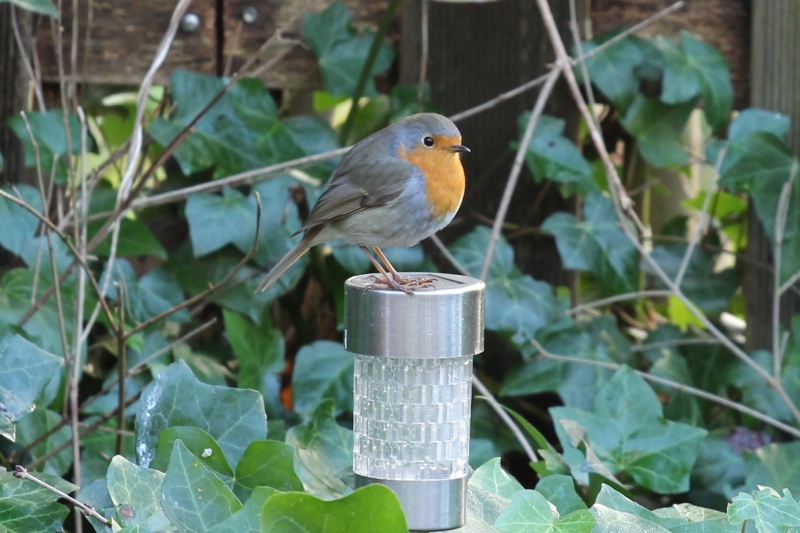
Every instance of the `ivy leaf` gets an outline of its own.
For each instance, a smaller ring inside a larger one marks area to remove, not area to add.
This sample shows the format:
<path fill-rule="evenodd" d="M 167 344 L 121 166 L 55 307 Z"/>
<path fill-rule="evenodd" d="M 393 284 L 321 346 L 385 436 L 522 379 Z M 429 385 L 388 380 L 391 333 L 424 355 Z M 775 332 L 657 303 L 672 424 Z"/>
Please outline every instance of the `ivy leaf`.
<path fill-rule="evenodd" d="M 330 398 L 334 400 L 337 407 L 334 413 L 339 414 L 344 411 L 353 411 L 353 354 L 345 350 L 340 343 L 328 341 L 317 341 L 300 349 L 296 357 L 292 378 L 293 403 L 295 412 L 307 416 L 311 415 L 322 400 Z"/>
<path fill-rule="evenodd" d="M 740 272 L 733 268 L 726 269 L 720 272 L 715 272 L 715 256 L 709 252 L 701 249 L 695 249 L 687 266 L 681 287 L 685 295 L 707 315 L 717 316 L 728 308 L 733 297 L 740 285 Z M 678 272 L 688 245 L 681 243 L 670 243 L 656 247 L 651 254 L 653 259 L 670 278 L 674 280 Z M 642 260 L 641 269 L 647 273 L 654 275 L 654 271 L 646 261 Z M 660 279 L 656 277 L 656 286 L 662 289 L 666 287 Z"/>
<path fill-rule="evenodd" d="M 44 351 L 17 334 L 0 334 L 0 405 L 0 434 L 14 442 L 15 428 L 14 424 L 34 410 L 35 404 L 54 375 L 61 367 L 62 361 L 57 357 Z"/>
<path fill-rule="evenodd" d="M 538 330 L 560 319 L 561 313 L 551 286 L 521 273 L 514 264 L 513 248 L 501 237 L 497 244 L 486 281 L 485 312 L 486 328 L 491 330 L 510 334 L 515 343 L 521 344 L 535 336 Z M 457 240 L 450 248 L 456 258 L 472 276 L 479 276 L 482 268 L 490 237 L 491 229 L 481 226 Z"/>
<path fill-rule="evenodd" d="M 713 129 L 719 129 L 727 122 L 733 101 L 733 93 L 728 64 L 723 54 L 711 46 L 696 39 L 686 32 L 680 32 L 681 48 L 668 39 L 659 39 L 655 42 L 665 56 L 665 65 L 661 100 L 668 104 L 678 104 L 702 96 L 705 102 L 705 114 Z"/>
<path fill-rule="evenodd" d="M 265 324 L 259 325 L 242 315 L 228 310 L 223 310 L 225 328 L 229 341 L 240 364 L 238 375 L 238 384 L 239 388 L 259 389 L 261 382 L 261 376 L 266 373 L 274 373 L 282 371 L 285 367 L 284 353 L 285 349 L 282 333 L 268 322 L 269 314 L 264 317 Z"/>
<path fill-rule="evenodd" d="M 232 516 L 210 529 L 208 533 L 261 533 L 261 515 L 265 502 L 271 497 L 279 492 L 275 489 L 270 487 L 256 487 L 243 507 L 243 508 Z"/>
<path fill-rule="evenodd" d="M 27 112 L 27 117 L 33 136 L 37 143 L 41 168 L 44 175 L 51 173 L 54 160 L 57 156 L 56 181 L 62 183 L 69 177 L 67 162 L 69 151 L 64 123 L 64 116 L 62 110 L 53 109 L 45 112 Z M 25 166 L 30 167 L 36 166 L 36 158 L 30 136 L 24 122 L 20 116 L 16 115 L 8 119 L 7 123 L 25 146 Z M 81 130 L 79 121 L 75 115 L 69 113 L 67 122 L 70 132 L 72 155 L 80 153 L 80 146 Z"/>
<path fill-rule="evenodd" d="M 39 219 L 29 211 L 4 197 L 0 197 L 0 225 L 3 229 L 0 233 L 0 245 L 15 255 L 21 255 L 27 244 L 34 236 L 40 224 Z M 30 185 L 18 184 L 16 188 L 23 200 L 38 211 L 42 212 L 42 202 L 40 193 Z M 17 196 L 16 192 L 9 187 L 0 187 L 5 192 L 15 197 Z"/>
<path fill-rule="evenodd" d="M 187 533 L 205 533 L 212 527 L 228 518 L 241 509 L 242 505 L 226 484 L 194 456 L 179 439 L 174 445 L 168 469 L 162 483 L 162 501 L 164 512 L 171 522 Z"/>
<path fill-rule="evenodd" d="M 595 518 L 586 510 L 577 510 L 560 519 L 559 514 L 541 494 L 534 490 L 523 490 L 514 494 L 510 503 L 497 519 L 494 526 L 500 531 L 512 533 L 528 532 L 533 533 L 589 533 L 596 524 Z"/>
<path fill-rule="evenodd" d="M 495 458 L 484 464 L 475 471 L 468 482 L 467 503 L 467 523 L 466 528 L 471 528 L 477 531 L 486 531 L 487 527 L 493 526 L 500 515 L 507 508 L 515 494 L 523 490 L 522 486 L 502 469 L 499 458 Z M 490 531 L 497 531 L 493 527 Z"/>
<path fill-rule="evenodd" d="M 219 444 L 205 431 L 197 427 L 185 426 L 174 426 L 163 429 L 158 436 L 157 454 L 149 466 L 153 469 L 166 472 L 175 442 L 181 440 L 190 452 L 209 469 L 219 474 L 224 478 L 233 478 L 234 474 Z"/>
<path fill-rule="evenodd" d="M 663 420 L 661 405 L 656 395 L 643 379 L 625 365 L 616 372 L 610 381 L 600 390 L 591 413 L 568 407 L 553 408 L 549 411 L 559 427 L 564 425 L 564 420 L 573 421 L 584 428 L 599 458 L 611 468 L 612 473 L 626 472 L 644 487 L 663 494 L 685 492 L 689 487 L 689 475 L 698 453 L 706 431 L 689 425 Z M 562 430 L 558 430 L 559 438 L 565 449 L 573 446 Z"/>
<path fill-rule="evenodd" d="M 555 505 L 560 515 L 565 516 L 577 510 L 586 510 L 586 505 L 576 492 L 575 487 L 575 483 L 572 477 L 565 475 L 550 475 L 540 480 L 536 486 L 536 491 L 545 497 L 548 502 Z"/>
<path fill-rule="evenodd" d="M 759 131 L 750 134 L 745 140 L 730 146 L 735 148 L 730 164 L 723 165 L 720 178 L 720 184 L 736 192 L 746 192 L 750 194 L 759 219 L 774 248 L 776 229 L 776 216 L 779 200 L 783 186 L 788 180 L 796 163 L 794 155 L 785 142 L 772 133 Z M 780 278 L 783 283 L 800 269 L 800 179 L 795 179 L 792 186 L 785 224 L 780 270 Z"/>
<path fill-rule="evenodd" d="M 632 38 L 626 37 L 587 58 L 585 62 L 589 76 L 591 81 L 621 113 L 625 112 L 631 104 L 639 88 L 639 81 L 635 74 L 635 69 L 645 61 L 645 54 Z M 595 41 L 582 43 L 582 50 L 585 55 L 607 41 L 615 37 L 618 32 L 608 32 Z M 577 77 L 582 78 L 582 69 L 578 65 L 575 69 Z"/>
<path fill-rule="evenodd" d="M 554 213 L 542 224 L 542 230 L 553 234 L 563 263 L 566 268 L 593 272 L 603 286 L 613 293 L 635 291 L 638 273 L 636 263 L 637 253 L 635 248 L 619 227 L 620 223 L 611 200 L 599 192 L 593 192 L 586 197 L 584 207 L 584 221 L 578 220 L 574 215 L 567 213 Z"/>
<path fill-rule="evenodd" d="M 680 144 L 680 140 L 691 112 L 695 106 L 695 100 L 675 105 L 669 105 L 656 98 L 647 98 L 639 93 L 635 98 L 625 114 L 621 122 L 627 131 L 636 138 L 638 149 L 644 159 L 654 166 L 662 168 L 688 164 L 688 156 L 685 150 Z"/>
<path fill-rule="evenodd" d="M 373 32 L 366 30 L 358 36 L 351 25 L 350 15 L 342 2 L 337 1 L 318 14 L 305 14 L 303 22 L 303 32 L 311 48 L 318 58 L 324 88 L 331 96 L 352 95 L 355 91 L 357 82 L 375 36 Z M 373 96 L 377 95 L 373 77 L 389 68 L 394 58 L 394 52 L 389 44 L 382 43 L 374 63 L 363 96 Z"/>
<path fill-rule="evenodd" d="M 729 521 L 734 525 L 740 524 L 747 520 L 752 520 L 759 532 L 780 532 L 790 528 L 800 527 L 800 506 L 794 498 L 788 488 L 783 490 L 783 496 L 773 489 L 766 487 L 748 494 L 741 493 L 729 504 L 727 512 Z"/>
<path fill-rule="evenodd" d="M 228 244 L 232 244 L 245 253 L 252 247 L 253 239 L 246 239 L 247 228 L 255 229 L 257 212 L 244 195 L 235 189 L 224 188 L 221 195 L 202 193 L 196 193 L 189 196 L 186 202 L 185 213 L 190 229 L 190 236 L 195 257 L 201 257 L 220 249 Z"/>
<path fill-rule="evenodd" d="M 796 492 L 800 492 L 800 455 L 800 442 L 770 444 L 761 447 L 756 450 L 743 452 L 744 466 L 746 479 L 745 486 L 752 491 L 759 486 L 777 486 Z"/>
<path fill-rule="evenodd" d="M 728 130 L 728 139 L 732 141 L 742 141 L 747 139 L 751 133 L 760 132 L 766 132 L 770 133 L 783 140 L 789 132 L 790 124 L 790 119 L 785 115 L 772 111 L 756 108 L 749 108 L 741 111 L 735 119 L 731 123 Z"/>
<path fill-rule="evenodd" d="M 120 224 L 121 225 L 118 243 L 117 253 L 119 257 L 126 257 L 146 255 L 150 255 L 165 260 L 167 259 L 167 252 L 146 224 L 138 220 L 123 218 Z M 101 257 L 109 257 L 112 237 L 110 233 L 97 247 L 93 253 Z M 90 222 L 88 227 L 89 241 L 106 221 L 98 220 Z"/>
<path fill-rule="evenodd" d="M 526 162 L 531 172 L 538 182 L 547 179 L 564 183 L 574 183 L 580 193 L 585 194 L 598 188 L 593 179 L 591 167 L 572 141 L 563 135 L 566 124 L 564 120 L 553 117 L 542 115 L 539 119 L 533 136 L 526 152 Z M 531 113 L 527 112 L 519 117 L 518 123 L 521 137 Z"/>
<path fill-rule="evenodd" d="M 388 488 L 379 484 L 373 484 L 359 489 L 342 498 L 326 501 L 308 494 L 296 493 L 277 494 L 268 499 L 263 508 L 261 520 L 262 531 L 268 531 L 276 533 L 373 533 L 379 523 L 380 531 L 390 533 L 407 533 L 405 517 L 396 495 Z"/>
<path fill-rule="evenodd" d="M 27 480 L 15 478 L 12 472 L 0 471 L 0 523 L 8 533 L 53 533 L 55 524 L 61 525 L 69 512 L 66 507 L 57 503 L 59 496 L 53 492 Z M 78 487 L 54 475 L 37 473 L 37 477 L 61 491 L 68 493 L 75 491 Z"/>
<path fill-rule="evenodd" d="M 334 417 L 335 404 L 333 400 L 324 400 L 313 411 L 310 422 L 293 427 L 286 432 L 286 444 L 295 447 L 295 469 L 305 488 L 311 493 L 328 497 L 339 497 L 349 489 L 338 475 L 352 468 L 353 432 L 338 425 Z"/>
<path fill-rule="evenodd" d="M 48 454 L 71 440 L 72 433 L 70 428 L 63 426 L 59 427 L 62 418 L 61 414 L 45 408 L 40 407 L 32 413 L 25 417 L 16 424 L 17 442 L 22 445 L 27 445 L 38 442 L 29 452 L 31 459 L 35 460 Z M 70 448 L 63 448 L 59 453 L 45 461 L 42 471 L 55 475 L 62 476 L 68 471 L 72 464 L 72 454 Z M 49 435 L 44 440 L 39 439 L 44 435 Z M 2 350 L 0 350 L 0 357 L 2 357 Z"/>
<path fill-rule="evenodd" d="M 0 3 L 8 2 L 21 8 L 22 9 L 36 13 L 39 13 L 58 19 L 59 15 L 57 8 L 48 0 L 0 0 Z M 2 163 L 1 158 L 0 163 Z"/>
<path fill-rule="evenodd" d="M 107 485 L 110 496 L 117 511 L 118 521 L 124 526 L 136 525 L 151 520 L 150 524 L 155 524 L 153 519 L 162 521 L 164 526 L 169 526 L 168 521 L 162 510 L 161 491 L 165 474 L 159 471 L 137 466 L 118 454 L 111 461 L 107 476 Z"/>
<path fill-rule="evenodd" d="M 201 428 L 217 441 L 231 463 L 236 464 L 250 443 L 256 440 L 263 440 L 266 435 L 266 420 L 262 395 L 254 391 L 201 384 L 184 362 L 178 361 L 165 369 L 158 376 L 143 392 L 136 418 L 136 447 L 137 463 L 148 467 L 156 455 L 158 433 L 165 428 L 175 426 L 192 426 Z M 189 402 L 181 400 L 187 398 L 194 400 Z"/>
<path fill-rule="evenodd" d="M 236 470 L 234 491 L 243 499 L 247 499 L 252 491 L 259 487 L 272 487 L 282 492 L 291 491 L 303 491 L 303 484 L 293 469 L 294 448 L 281 442 L 270 440 L 251 442 L 238 464 Z"/>
<path fill-rule="evenodd" d="M 521 396 L 544 392 L 557 392 L 565 405 L 589 411 L 598 392 L 609 380 L 613 372 L 599 366 L 578 364 L 543 358 L 533 358 L 536 352 L 531 349 L 523 351 L 524 356 L 530 360 L 508 372 L 501 388 L 501 394 L 507 396 Z M 551 353 L 618 364 L 632 364 L 629 341 L 620 334 L 616 321 L 611 315 L 606 315 L 583 325 L 565 329 L 547 338 L 544 342 L 544 349 Z"/>

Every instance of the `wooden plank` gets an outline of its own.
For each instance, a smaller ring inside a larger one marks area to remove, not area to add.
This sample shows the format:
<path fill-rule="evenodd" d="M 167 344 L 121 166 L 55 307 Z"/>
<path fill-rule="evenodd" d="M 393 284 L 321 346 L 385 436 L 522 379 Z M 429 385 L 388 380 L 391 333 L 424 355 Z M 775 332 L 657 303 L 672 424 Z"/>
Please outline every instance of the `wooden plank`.
<path fill-rule="evenodd" d="M 650 37 L 658 35 L 675 36 L 682 30 L 686 30 L 719 49 L 726 57 L 730 66 L 735 96 L 735 107 L 740 109 L 749 105 L 750 83 L 750 0 L 693 0 L 685 2 L 684 7 L 643 30 L 640 35 Z M 631 26 L 673 4 L 676 0 L 592 0 L 592 18 L 595 36 L 619 26 Z"/>
<path fill-rule="evenodd" d="M 788 137 L 789 145 L 796 154 L 800 147 L 800 93 L 797 89 L 800 83 L 800 3 L 795 0 L 753 0 L 752 53 L 752 92 L 751 105 L 783 113 L 791 119 L 791 127 Z M 747 338 L 747 350 L 772 349 L 772 311 L 773 277 L 770 271 L 752 265 L 763 265 L 773 268 L 772 245 L 752 208 L 748 220 L 748 255 L 751 260 L 747 264 L 744 289 L 746 298 Z M 781 316 L 786 327 L 792 315 L 800 312 L 800 299 L 789 290 L 781 300 Z"/>
<path fill-rule="evenodd" d="M 0 8 L 0 151 L 4 159 L 4 164 L 0 166 L 0 185 L 21 183 L 25 174 L 24 155 L 24 147 L 7 123 L 8 118 L 18 115 L 20 111 L 28 109 L 27 102 L 29 83 L 29 78 L 24 68 L 23 59 L 13 33 L 11 10 L 16 9 L 20 33 L 29 53 L 31 49 L 31 15 L 9 3 L 1 3 Z M 0 252 L 0 264 L 2 264 L 2 252 Z"/>
<path fill-rule="evenodd" d="M 76 76 L 81 83 L 138 84 L 150 66 L 156 51 L 167 28 L 176 2 L 160 0 L 78 0 L 78 55 Z M 172 70 L 178 68 L 212 74 L 217 74 L 216 0 L 194 0 L 188 11 L 199 16 L 200 26 L 194 33 L 179 32 L 171 48 L 164 65 L 156 77 L 156 83 L 166 83 Z M 42 67 L 44 81 L 58 81 L 58 70 L 54 42 L 54 33 L 49 19 L 42 16 L 36 29 L 37 47 Z M 71 78 L 70 61 L 70 47 L 72 31 L 72 1 L 62 1 L 64 12 L 62 18 L 65 70 L 67 77 Z"/>
<path fill-rule="evenodd" d="M 283 1 L 225 0 L 223 10 L 224 40 L 224 62 L 231 62 L 231 72 L 235 71 L 279 29 L 289 37 L 300 38 L 303 14 L 321 11 L 331 4 L 332 0 Z M 311 51 L 299 46 L 294 46 L 287 56 L 261 76 L 267 86 L 274 88 L 302 89 L 319 88 L 320 81 L 315 57 Z M 375 30 L 388 4 L 388 0 L 345 0 L 345 4 L 350 12 L 356 27 L 366 27 Z M 259 65 L 282 51 L 289 45 L 281 44 L 269 48 L 260 59 Z M 250 23 L 243 22 L 243 15 L 248 9 L 256 13 L 255 20 Z M 395 29 L 388 37 L 396 36 L 399 32 Z"/>

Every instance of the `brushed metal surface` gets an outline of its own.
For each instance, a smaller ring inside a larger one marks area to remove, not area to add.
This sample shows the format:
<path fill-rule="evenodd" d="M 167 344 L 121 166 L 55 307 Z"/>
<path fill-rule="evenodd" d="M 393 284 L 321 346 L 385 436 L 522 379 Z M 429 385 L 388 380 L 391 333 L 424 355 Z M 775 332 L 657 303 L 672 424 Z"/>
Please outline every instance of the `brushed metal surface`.
<path fill-rule="evenodd" d="M 356 475 L 355 480 L 357 488 L 376 483 L 383 484 L 395 492 L 405 513 L 408 527 L 410 531 L 439 531 L 455 529 L 463 526 L 466 522 L 466 508 L 467 476 L 455 479 L 434 481 L 405 481 L 383 480 Z"/>
<path fill-rule="evenodd" d="M 484 302 L 485 284 L 478 279 L 454 274 L 403 273 L 404 276 L 425 277 L 433 279 L 433 287 L 417 290 L 410 294 L 389 290 L 365 290 L 375 281 L 375 275 L 364 275 L 352 277 L 345 282 L 344 346 L 348 351 L 366 355 L 405 358 L 439 358 L 458 357 L 482 353 L 484 346 Z"/>

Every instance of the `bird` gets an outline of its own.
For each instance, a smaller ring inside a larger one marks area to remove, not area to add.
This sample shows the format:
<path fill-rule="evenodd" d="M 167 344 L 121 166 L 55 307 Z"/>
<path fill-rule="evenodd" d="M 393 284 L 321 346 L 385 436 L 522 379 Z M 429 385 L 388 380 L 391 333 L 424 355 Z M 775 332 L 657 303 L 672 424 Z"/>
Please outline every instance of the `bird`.
<path fill-rule="evenodd" d="M 259 285 L 256 292 L 264 291 L 313 246 L 338 238 L 360 247 L 380 274 L 370 289 L 389 289 L 410 293 L 416 288 L 430 284 L 430 280 L 404 277 L 388 261 L 381 248 L 412 246 L 447 226 L 456 214 L 463 199 L 466 181 L 461 155 L 470 151 L 462 142 L 461 133 L 452 121 L 437 113 L 417 113 L 404 118 L 368 136 L 356 144 L 342 158 L 331 176 L 328 187 L 316 202 L 304 224 L 293 236 L 303 234 L 301 240 L 279 260 Z"/>

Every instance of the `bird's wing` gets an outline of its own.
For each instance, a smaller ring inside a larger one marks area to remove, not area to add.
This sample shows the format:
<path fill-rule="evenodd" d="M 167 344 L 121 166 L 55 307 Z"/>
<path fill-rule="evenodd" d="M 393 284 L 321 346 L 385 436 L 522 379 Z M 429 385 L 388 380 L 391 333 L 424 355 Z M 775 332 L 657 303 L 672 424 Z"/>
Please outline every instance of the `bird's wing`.
<path fill-rule="evenodd" d="M 413 172 L 413 167 L 405 160 L 393 158 L 385 158 L 369 165 L 355 165 L 351 163 L 336 171 L 327 190 L 322 194 L 310 213 L 306 222 L 297 233 L 301 233 L 319 225 L 351 215 L 358 212 L 388 204 L 402 194 Z"/>

